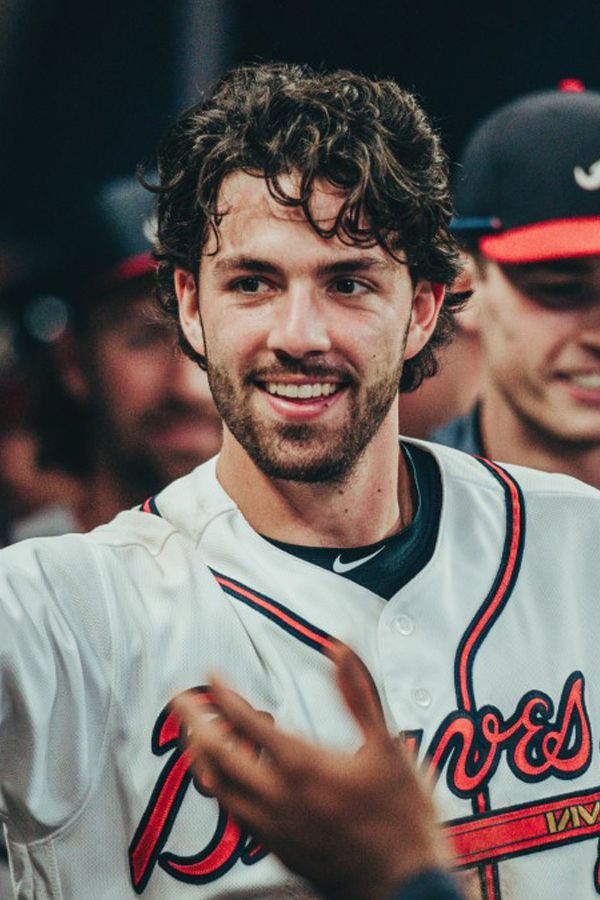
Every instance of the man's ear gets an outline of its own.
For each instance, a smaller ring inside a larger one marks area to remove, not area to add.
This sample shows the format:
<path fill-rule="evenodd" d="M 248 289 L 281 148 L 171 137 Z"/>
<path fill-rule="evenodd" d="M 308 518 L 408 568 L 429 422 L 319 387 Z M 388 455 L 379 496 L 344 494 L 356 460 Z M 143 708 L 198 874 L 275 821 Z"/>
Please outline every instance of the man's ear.
<path fill-rule="evenodd" d="M 405 349 L 405 359 L 409 359 L 417 355 L 429 340 L 435 328 L 440 310 L 445 296 L 445 289 L 444 285 L 428 281 L 420 281 L 416 287 L 413 302 Z"/>
<path fill-rule="evenodd" d="M 59 378 L 68 394 L 77 401 L 84 403 L 88 401 L 90 396 L 90 387 L 84 365 L 84 353 L 77 338 L 70 332 L 66 332 L 51 346 L 51 351 Z"/>
<path fill-rule="evenodd" d="M 190 272 L 184 269 L 176 268 L 174 275 L 174 285 L 179 307 L 179 317 L 182 330 L 189 343 L 198 354 L 205 356 L 204 337 L 200 317 L 198 292 L 196 280 Z"/>

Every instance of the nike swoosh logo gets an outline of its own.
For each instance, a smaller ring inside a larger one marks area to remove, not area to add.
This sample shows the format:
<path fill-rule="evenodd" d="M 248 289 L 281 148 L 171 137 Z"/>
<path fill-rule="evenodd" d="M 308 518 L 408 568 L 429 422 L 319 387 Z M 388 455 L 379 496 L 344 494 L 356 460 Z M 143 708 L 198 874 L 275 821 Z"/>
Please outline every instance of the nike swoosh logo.
<path fill-rule="evenodd" d="M 338 574 L 343 574 L 356 568 L 362 565 L 373 558 L 382 551 L 386 547 L 384 545 L 371 554 L 348 563 L 342 563 L 340 554 L 334 561 L 332 568 Z"/>
<path fill-rule="evenodd" d="M 600 160 L 598 160 L 590 166 L 588 172 L 580 166 L 574 167 L 574 177 L 576 182 L 582 189 L 590 191 L 600 189 Z"/>

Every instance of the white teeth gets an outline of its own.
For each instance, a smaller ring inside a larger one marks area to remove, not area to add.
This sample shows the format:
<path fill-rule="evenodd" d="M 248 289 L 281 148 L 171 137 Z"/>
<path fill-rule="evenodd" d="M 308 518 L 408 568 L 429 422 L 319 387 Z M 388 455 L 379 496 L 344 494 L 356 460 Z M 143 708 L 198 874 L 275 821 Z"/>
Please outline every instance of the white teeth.
<path fill-rule="evenodd" d="M 338 390 L 340 386 L 336 383 L 296 384 L 269 382 L 266 385 L 266 390 L 271 394 L 291 398 L 305 399 L 330 396 Z"/>
<path fill-rule="evenodd" d="M 587 374 L 584 373 L 580 374 L 574 374 L 570 376 L 570 380 L 575 384 L 585 389 L 591 389 L 595 390 L 600 389 L 600 373 L 591 373 Z"/>

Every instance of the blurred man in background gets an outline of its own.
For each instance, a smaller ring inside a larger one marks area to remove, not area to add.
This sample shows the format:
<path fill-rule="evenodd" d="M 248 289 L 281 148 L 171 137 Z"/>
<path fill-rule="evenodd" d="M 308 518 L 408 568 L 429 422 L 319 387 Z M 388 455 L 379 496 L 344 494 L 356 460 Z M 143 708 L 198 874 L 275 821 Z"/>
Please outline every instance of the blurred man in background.
<path fill-rule="evenodd" d="M 467 145 L 456 190 L 456 231 L 472 258 L 477 319 L 483 357 L 484 381 L 480 402 L 466 415 L 434 433 L 434 439 L 466 451 L 550 471 L 561 471 L 600 487 L 600 93 L 583 91 L 580 84 L 570 82 L 560 91 L 546 91 L 525 96 L 497 110 L 477 128 Z"/>
<path fill-rule="evenodd" d="M 215 454 L 220 447 L 221 425 L 210 392 L 206 375 L 176 349 L 173 329 L 154 313 L 154 267 L 150 250 L 152 231 L 150 195 L 132 178 L 105 184 L 96 195 L 79 240 L 88 246 L 63 280 L 70 305 L 70 326 L 50 346 L 56 380 L 51 378 L 41 392 L 36 419 L 40 433 L 43 466 L 77 474 L 83 487 L 75 502 L 46 504 L 12 528 L 15 539 L 44 534 L 87 530 L 112 518 L 116 513 L 144 500 L 147 496 Z"/>
<path fill-rule="evenodd" d="M 464 308 L 456 314 L 454 321 L 455 330 L 451 342 L 440 351 L 438 370 L 434 376 L 425 380 L 414 392 L 402 394 L 399 401 L 399 434 L 427 439 L 433 430 L 441 427 L 454 418 L 465 415 L 475 403 L 481 389 L 481 355 L 474 300 L 470 298 Z M 467 257 L 464 271 L 453 287 L 453 293 L 462 293 L 467 297 L 470 292 L 472 281 L 470 257 Z"/>

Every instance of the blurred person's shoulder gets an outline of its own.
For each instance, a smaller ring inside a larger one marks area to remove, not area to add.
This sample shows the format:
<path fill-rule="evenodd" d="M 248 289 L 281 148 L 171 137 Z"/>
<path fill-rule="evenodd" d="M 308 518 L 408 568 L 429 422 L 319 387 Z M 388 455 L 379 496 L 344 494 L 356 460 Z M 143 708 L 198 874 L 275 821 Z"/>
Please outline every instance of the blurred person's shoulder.
<path fill-rule="evenodd" d="M 10 543 L 15 543 L 32 538 L 51 537 L 80 531 L 77 515 L 74 508 L 64 503 L 57 502 L 46 504 L 28 515 L 18 518 L 11 522 L 8 531 L 8 539 Z"/>
<path fill-rule="evenodd" d="M 173 482 L 155 496 L 132 508 L 119 513 L 113 520 L 86 533 L 67 533 L 51 536 L 38 536 L 21 541 L 0 551 L 0 572 L 25 566 L 31 572 L 39 568 L 53 570 L 62 562 L 73 575 L 80 571 L 88 579 L 92 568 L 121 560 L 127 565 L 128 553 L 135 550 L 143 555 L 155 557 L 167 552 L 171 544 L 194 546 L 201 531 L 211 519 L 225 509 L 235 509 L 235 505 L 218 485 L 215 472 L 216 460 L 212 459 Z"/>
<path fill-rule="evenodd" d="M 111 660 L 116 652 L 126 658 L 128 646 L 142 630 L 149 644 L 156 640 L 157 628 L 163 615 L 191 616 L 193 604 L 196 617 L 211 616 L 216 606 L 221 608 L 221 592 L 197 548 L 197 533 L 223 503 L 222 497 L 212 505 L 197 494 L 213 495 L 214 463 L 199 469 L 171 484 L 156 497 L 118 515 L 112 521 L 89 532 L 28 539 L 0 550 L 0 617 L 11 627 L 41 635 L 69 635 L 73 645 L 85 658 Z"/>
<path fill-rule="evenodd" d="M 204 530 L 211 521 L 225 512 L 237 511 L 235 504 L 220 486 L 216 474 L 216 456 L 196 468 L 190 473 L 175 480 L 155 495 L 147 498 L 140 505 L 119 514 L 110 522 L 95 529 L 88 534 L 91 542 L 98 546 L 118 548 L 138 543 L 153 555 L 163 551 L 167 542 L 183 542 L 192 546 L 196 546 Z"/>
<path fill-rule="evenodd" d="M 551 505 L 557 503 L 556 511 L 568 509 L 569 505 L 579 509 L 582 504 L 589 506 L 591 514 L 596 518 L 600 512 L 600 490 L 574 477 L 558 472 L 552 473 L 520 465 L 488 459 L 478 453 L 466 452 L 463 448 L 438 443 L 430 439 L 426 441 L 413 438 L 402 438 L 408 443 L 414 443 L 429 451 L 435 458 L 440 468 L 445 492 L 460 484 L 469 485 L 476 493 L 481 489 L 518 492 L 525 500 L 539 502 L 544 500 Z"/>
<path fill-rule="evenodd" d="M 470 454 L 480 455 L 484 452 L 479 424 L 479 407 L 476 403 L 467 414 L 454 418 L 433 430 L 428 437 L 430 441 L 460 450 Z"/>

